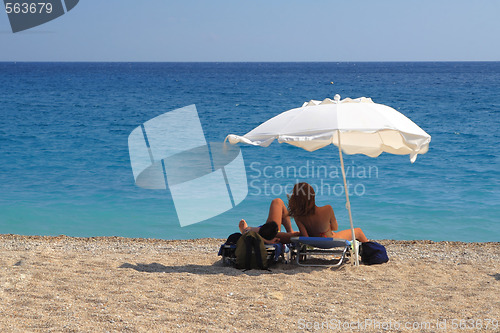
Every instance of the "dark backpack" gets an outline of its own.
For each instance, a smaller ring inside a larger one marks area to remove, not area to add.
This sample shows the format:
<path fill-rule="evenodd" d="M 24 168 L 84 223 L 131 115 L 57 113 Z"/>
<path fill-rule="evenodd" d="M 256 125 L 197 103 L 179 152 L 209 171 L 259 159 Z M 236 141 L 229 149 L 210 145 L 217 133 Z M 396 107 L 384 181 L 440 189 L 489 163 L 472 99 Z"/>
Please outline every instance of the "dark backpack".
<path fill-rule="evenodd" d="M 242 235 L 242 234 L 238 232 L 239 233 L 234 233 L 230 235 L 227 239 L 225 243 L 227 245 L 236 245 L 237 243 L 237 242 Z"/>
<path fill-rule="evenodd" d="M 360 253 L 362 262 L 366 265 L 379 264 L 385 263 L 389 261 L 388 255 L 384 246 L 376 242 L 372 241 L 361 243 L 361 249 Z"/>
<path fill-rule="evenodd" d="M 253 231 L 248 231 L 241 236 L 238 240 L 236 244 L 236 248 L 235 252 L 236 258 L 236 267 L 242 269 L 248 270 L 254 268 L 263 269 L 268 270 L 267 252 L 263 238 L 257 233 Z"/>

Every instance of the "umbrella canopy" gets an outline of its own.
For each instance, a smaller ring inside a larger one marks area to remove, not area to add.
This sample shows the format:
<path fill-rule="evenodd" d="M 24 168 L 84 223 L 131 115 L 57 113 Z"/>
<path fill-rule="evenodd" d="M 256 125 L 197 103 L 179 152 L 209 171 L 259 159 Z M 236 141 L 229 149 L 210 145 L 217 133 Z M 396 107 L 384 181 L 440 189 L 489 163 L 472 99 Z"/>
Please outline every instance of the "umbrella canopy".
<path fill-rule="evenodd" d="M 347 154 L 364 154 L 371 157 L 377 157 L 383 152 L 401 155 L 410 154 L 411 163 L 415 161 L 418 154 L 423 154 L 427 152 L 431 137 L 408 118 L 391 107 L 375 103 L 369 98 L 345 99 L 340 101 L 340 96 L 336 95 L 336 100 L 327 99 L 320 101 L 311 100 L 300 107 L 282 113 L 268 120 L 243 136 L 229 134 L 226 139 L 233 145 L 239 142 L 266 147 L 270 145 L 273 140 L 277 139 L 280 143 L 284 142 L 311 151 L 317 150 L 330 144 L 339 145 L 339 132 L 341 133 L 342 151 Z"/>
<path fill-rule="evenodd" d="M 279 143 L 287 143 L 312 152 L 333 143 L 338 147 L 342 170 L 346 199 L 346 207 L 348 208 L 353 241 L 355 237 L 343 160 L 342 151 L 347 154 L 364 154 L 371 157 L 377 157 L 383 152 L 401 155 L 409 154 L 412 164 L 416 159 L 418 154 L 427 153 L 431 137 L 408 118 L 391 107 L 375 103 L 369 98 L 362 97 L 355 99 L 348 98 L 341 100 L 339 95 L 335 95 L 334 101 L 328 98 L 322 101 L 311 100 L 300 107 L 282 113 L 268 120 L 243 136 L 229 134 L 226 138 L 231 144 L 244 143 L 267 147 L 277 138 Z M 354 250 L 355 264 L 358 265 L 358 252 L 356 246 Z"/>

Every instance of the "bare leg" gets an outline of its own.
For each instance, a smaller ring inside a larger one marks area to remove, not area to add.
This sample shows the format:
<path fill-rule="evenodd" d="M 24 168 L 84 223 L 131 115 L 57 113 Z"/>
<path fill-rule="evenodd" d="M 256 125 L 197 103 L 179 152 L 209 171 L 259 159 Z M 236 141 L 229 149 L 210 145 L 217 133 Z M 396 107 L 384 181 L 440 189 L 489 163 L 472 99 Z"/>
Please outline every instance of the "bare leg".
<path fill-rule="evenodd" d="M 351 229 L 346 229 L 348 230 L 343 230 L 335 233 L 333 238 L 339 238 L 347 240 L 352 240 L 352 233 Z M 368 242 L 368 240 L 361 229 L 359 228 L 355 228 L 354 230 L 356 239 L 361 242 Z"/>
<path fill-rule="evenodd" d="M 266 222 L 275 221 L 278 225 L 278 231 L 281 231 L 281 225 L 283 225 L 288 233 L 292 233 L 293 231 L 290 218 L 287 207 L 284 203 L 280 198 L 275 198 L 277 199 L 273 199 L 270 206 L 268 218 Z"/>
<path fill-rule="evenodd" d="M 245 220 L 243 218 L 239 223 L 239 229 L 242 234 L 243 234 L 251 230 L 257 232 L 261 229 L 258 227 L 249 227 Z"/>
<path fill-rule="evenodd" d="M 278 226 L 278 230 L 281 231 L 282 224 L 287 232 L 278 232 L 276 237 L 279 238 L 281 243 L 290 243 L 290 238 L 295 236 L 299 236 L 301 232 L 294 232 L 292 228 L 290 216 L 289 216 L 287 207 L 284 203 L 280 198 L 277 198 L 272 200 L 269 211 L 268 219 L 267 219 L 266 223 L 272 221 L 276 222 Z M 242 219 L 239 223 L 239 229 L 242 234 L 250 230 L 257 232 L 261 229 L 258 227 L 249 227 L 245 220 Z"/>
<path fill-rule="evenodd" d="M 292 228 L 291 219 L 289 215 L 288 210 L 284 202 L 279 198 L 277 198 L 272 200 L 269 211 L 267 222 L 273 221 L 277 223 L 279 232 L 276 237 L 279 238 L 281 243 L 291 243 L 290 237 L 300 236 L 300 232 L 294 232 Z M 281 226 L 284 226 L 286 232 L 281 232 Z"/>
<path fill-rule="evenodd" d="M 271 243 L 270 244 L 274 243 L 278 241 L 284 244 L 290 243 L 291 242 L 290 237 L 300 236 L 300 232 L 278 232 L 276 236 L 277 239 L 276 239 L 272 241 L 263 240 L 267 243 Z M 260 229 L 260 227 L 249 227 L 245 220 L 243 218 L 239 223 L 239 229 L 242 234 L 243 234 L 251 230 L 258 233 Z"/>
<path fill-rule="evenodd" d="M 244 233 L 248 227 L 248 225 L 244 219 L 242 219 L 241 221 L 240 219 L 239 225 L 239 229 L 241 233 Z"/>

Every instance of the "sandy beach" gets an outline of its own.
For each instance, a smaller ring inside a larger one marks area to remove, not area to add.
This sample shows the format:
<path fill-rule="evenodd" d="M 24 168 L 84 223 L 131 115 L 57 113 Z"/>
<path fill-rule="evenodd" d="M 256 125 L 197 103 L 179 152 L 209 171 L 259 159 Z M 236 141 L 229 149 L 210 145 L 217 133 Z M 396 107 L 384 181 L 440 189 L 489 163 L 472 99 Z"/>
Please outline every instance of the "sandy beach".
<path fill-rule="evenodd" d="M 234 268 L 223 266 L 217 251 L 223 239 L 174 240 L 133 239 L 114 237 L 83 238 L 0 235 L 0 332 L 178 332 L 332 332 L 336 331 L 405 332 L 499 331 L 500 314 L 500 243 L 477 243 L 381 240 L 388 250 L 390 262 L 382 265 L 354 267 L 348 264 L 339 269 L 323 268 L 309 268 L 280 264 L 273 267 L 271 272 L 254 270 L 243 272 Z"/>

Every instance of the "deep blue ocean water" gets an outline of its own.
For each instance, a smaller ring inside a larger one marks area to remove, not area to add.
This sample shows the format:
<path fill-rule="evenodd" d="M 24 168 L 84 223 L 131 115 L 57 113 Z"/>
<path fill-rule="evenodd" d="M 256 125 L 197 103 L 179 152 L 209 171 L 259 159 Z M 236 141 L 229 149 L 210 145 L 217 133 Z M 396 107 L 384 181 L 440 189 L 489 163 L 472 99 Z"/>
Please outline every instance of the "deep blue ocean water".
<path fill-rule="evenodd" d="M 355 226 L 362 227 L 370 239 L 418 239 L 468 241 L 500 241 L 500 63 L 423 63 L 0 63 L 0 232 L 31 235 L 107 236 L 143 237 L 178 239 L 209 237 L 224 237 L 237 230 L 237 222 L 243 217 L 252 225 L 265 222 L 270 201 L 276 196 L 286 200 L 286 186 L 300 180 L 319 186 L 317 203 L 333 205 L 341 230 L 349 226 L 339 166 L 338 149 L 332 145 L 312 153 L 275 141 L 269 148 L 242 146 L 249 184 L 249 196 L 232 210 L 203 222 L 180 228 L 169 190 L 146 190 L 135 186 L 128 153 L 127 139 L 132 130 L 149 119 L 180 107 L 196 104 L 207 141 L 222 141 L 229 132 L 242 135 L 271 117 L 311 99 L 331 98 L 338 93 L 343 97 L 371 97 L 375 102 L 389 105 L 406 115 L 432 136 L 429 152 L 410 164 L 409 157 L 384 154 L 375 159 L 360 155 L 344 156 L 352 189 L 351 204 Z M 316 173 L 328 167 L 329 177 Z"/>

